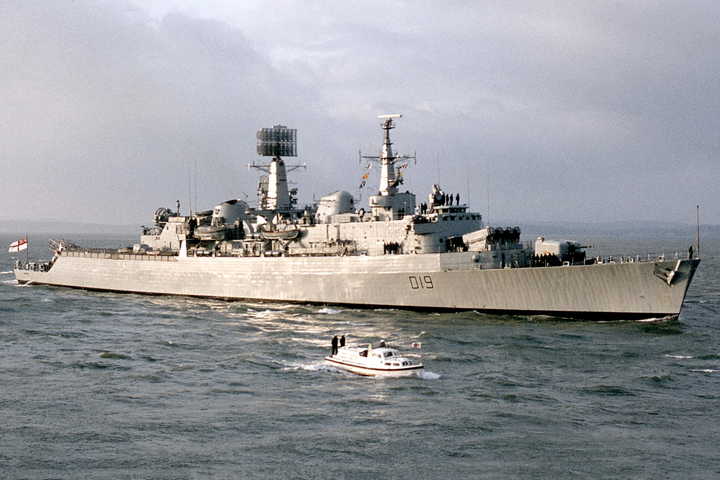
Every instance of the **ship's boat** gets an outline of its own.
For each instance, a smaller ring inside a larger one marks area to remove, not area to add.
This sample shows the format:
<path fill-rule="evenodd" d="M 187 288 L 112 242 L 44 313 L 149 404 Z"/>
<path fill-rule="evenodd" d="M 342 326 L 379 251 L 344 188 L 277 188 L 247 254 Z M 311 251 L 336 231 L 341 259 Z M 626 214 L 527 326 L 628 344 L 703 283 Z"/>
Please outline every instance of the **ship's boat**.
<path fill-rule="evenodd" d="M 379 189 L 361 207 L 351 193 L 341 190 L 330 193 L 312 205 L 297 207 L 296 188 L 288 189 L 287 174 L 306 165 L 287 165 L 282 157 L 296 157 L 296 131 L 280 125 L 259 130 L 257 151 L 261 159 L 247 167 L 261 171 L 256 206 L 235 198 L 219 204 L 213 210 L 187 215 L 162 207 L 155 212 L 153 228 L 143 228 L 139 243 L 131 249 L 88 249 L 57 239 L 48 243 L 55 256 L 48 262 L 18 262 L 14 271 L 19 283 L 45 284 L 97 290 L 268 301 L 431 310 L 473 310 L 495 314 L 544 315 L 589 319 L 639 319 L 677 316 L 700 260 L 692 255 L 624 256 L 608 259 L 586 254 L 588 246 L 576 241 L 539 238 L 533 244 L 521 242 L 521 228 L 514 226 L 485 225 L 480 214 L 471 211 L 458 195 L 448 194 L 438 185 L 433 185 L 425 201 L 402 189 L 404 171 L 414 162 L 415 156 L 396 155 L 389 135 L 400 115 L 386 115 L 382 118 L 383 146 L 380 155 L 360 155 L 368 167 L 379 163 Z M 364 187 L 372 170 L 368 168 L 360 183 Z"/>
<path fill-rule="evenodd" d="M 202 226 L 196 227 L 195 231 L 195 235 L 197 239 L 202 240 L 206 240 L 219 241 L 224 240 L 227 236 L 228 232 L 233 230 L 233 226 L 223 225 L 208 225 L 206 226 Z"/>
<path fill-rule="evenodd" d="M 371 344 L 365 346 L 341 346 L 336 354 L 325 357 L 326 362 L 331 366 L 360 375 L 367 376 L 390 375 L 404 375 L 411 374 L 423 368 L 422 363 L 416 364 L 410 359 L 401 356 L 397 349 L 384 346 L 374 349 Z"/>
<path fill-rule="evenodd" d="M 300 233 L 300 229 L 294 226 L 282 229 L 260 230 L 261 237 L 265 239 L 276 240 L 292 240 L 298 237 Z"/>

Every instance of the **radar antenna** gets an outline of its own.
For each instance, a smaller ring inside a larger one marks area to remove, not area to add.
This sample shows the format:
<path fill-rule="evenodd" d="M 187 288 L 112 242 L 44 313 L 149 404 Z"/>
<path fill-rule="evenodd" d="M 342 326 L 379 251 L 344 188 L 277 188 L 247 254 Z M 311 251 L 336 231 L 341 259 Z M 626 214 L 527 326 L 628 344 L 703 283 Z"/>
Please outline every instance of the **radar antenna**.
<path fill-rule="evenodd" d="M 281 125 L 277 125 L 270 128 L 263 128 L 257 132 L 257 152 L 260 156 L 273 158 L 269 165 L 259 160 L 248 165 L 248 170 L 255 169 L 260 170 L 268 174 L 267 183 L 262 179 L 259 185 L 260 207 L 264 210 L 271 210 L 285 212 L 289 212 L 294 202 L 288 189 L 287 173 L 301 168 L 306 169 L 306 164 L 286 166 L 281 156 L 297 156 L 296 149 L 296 129 L 291 129 Z"/>

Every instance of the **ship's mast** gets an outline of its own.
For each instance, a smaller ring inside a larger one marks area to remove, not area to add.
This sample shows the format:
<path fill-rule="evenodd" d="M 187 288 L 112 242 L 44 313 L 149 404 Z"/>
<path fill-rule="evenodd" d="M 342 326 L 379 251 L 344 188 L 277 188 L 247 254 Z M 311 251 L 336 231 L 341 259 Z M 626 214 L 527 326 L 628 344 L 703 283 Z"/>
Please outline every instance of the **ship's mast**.
<path fill-rule="evenodd" d="M 360 153 L 360 157 L 381 164 L 381 175 L 378 195 L 369 196 L 369 203 L 372 210 L 373 219 L 384 221 L 398 220 L 407 215 L 412 215 L 415 208 L 415 196 L 408 192 L 398 194 L 398 186 L 403 183 L 402 171 L 394 165 L 400 160 L 415 160 L 415 155 L 411 156 L 404 155 L 396 156 L 392 148 L 392 143 L 388 132 L 395 127 L 393 118 L 402 118 L 398 113 L 393 115 L 382 115 L 377 118 L 385 120 L 381 126 L 384 132 L 383 148 L 380 156 L 364 156 Z"/>
<path fill-rule="evenodd" d="M 384 135 L 383 148 L 381 158 L 381 176 L 379 190 L 381 195 L 386 196 L 395 194 L 397 191 L 397 183 L 394 163 L 396 158 L 393 153 L 389 133 L 395 126 L 392 120 L 394 118 L 401 118 L 401 115 L 397 114 L 393 115 L 384 115 L 377 117 L 386 121 L 382 124 Z"/>
<path fill-rule="evenodd" d="M 395 128 L 393 118 L 401 118 L 402 114 L 392 114 L 390 115 L 381 115 L 377 118 L 386 120 L 380 125 L 384 132 L 383 148 L 380 156 L 365 156 L 361 155 L 362 158 L 381 163 L 381 169 L 379 191 L 379 195 L 384 196 L 394 196 L 397 192 L 397 188 L 402 182 L 402 177 L 397 174 L 395 164 L 397 160 L 415 160 L 415 156 L 410 157 L 406 155 L 400 156 L 396 156 L 393 151 L 389 133 L 391 129 Z"/>

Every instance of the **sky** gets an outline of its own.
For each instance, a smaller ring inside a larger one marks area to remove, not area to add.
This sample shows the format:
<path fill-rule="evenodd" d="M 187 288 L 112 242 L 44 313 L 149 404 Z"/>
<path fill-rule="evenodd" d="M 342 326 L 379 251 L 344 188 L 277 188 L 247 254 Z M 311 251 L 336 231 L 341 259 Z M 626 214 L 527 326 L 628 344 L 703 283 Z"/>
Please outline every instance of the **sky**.
<path fill-rule="evenodd" d="M 382 146 L 381 114 L 402 114 L 391 137 L 397 153 L 417 156 L 406 169 L 404 187 L 425 201 L 433 183 L 459 196 L 491 224 L 556 222 L 694 222 L 698 205 L 703 224 L 720 224 L 720 1 L 676 1 L 432 1 L 256 0 L 207 2 L 198 0 L 0 0 L 0 175 L 0 221 L 35 221 L 84 222 L 113 225 L 150 224 L 156 208 L 181 206 L 181 213 L 206 210 L 235 197 L 255 204 L 259 171 L 248 171 L 248 163 L 257 162 L 256 130 L 278 124 L 298 129 L 298 157 L 285 159 L 288 165 L 306 165 L 290 174 L 302 205 L 338 190 L 348 190 L 364 205 L 379 185 L 379 169 L 373 169 L 365 189 L 359 189 L 366 168 L 358 153 L 373 155 Z"/>

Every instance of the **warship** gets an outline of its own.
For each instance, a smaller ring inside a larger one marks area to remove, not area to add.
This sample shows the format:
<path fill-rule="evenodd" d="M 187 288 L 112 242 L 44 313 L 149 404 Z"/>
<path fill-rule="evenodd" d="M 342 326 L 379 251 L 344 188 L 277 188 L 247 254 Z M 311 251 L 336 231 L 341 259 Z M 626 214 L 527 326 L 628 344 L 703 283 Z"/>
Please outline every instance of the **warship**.
<path fill-rule="evenodd" d="M 257 152 L 260 158 L 247 167 L 262 171 L 258 185 L 258 204 L 252 207 L 244 200 L 234 199 L 218 204 L 213 210 L 187 215 L 162 207 L 155 212 L 153 228 L 143 228 L 139 243 L 127 249 L 86 249 L 61 239 L 47 242 L 55 256 L 46 263 L 17 262 L 13 271 L 19 284 L 53 285 L 91 290 L 204 297 L 271 302 L 286 302 L 376 308 L 395 308 L 440 311 L 473 310 L 491 314 L 540 315 L 593 320 L 678 317 L 690 282 L 701 260 L 690 255 L 679 258 L 628 256 L 616 259 L 589 258 L 586 246 L 574 241 L 539 238 L 523 244 L 518 227 L 495 227 L 484 224 L 482 217 L 434 184 L 425 203 L 408 191 L 401 191 L 404 170 L 415 156 L 396 155 L 389 135 L 400 115 L 382 115 L 383 143 L 380 154 L 359 157 L 369 166 L 380 165 L 380 187 L 363 208 L 348 191 L 337 191 L 304 208 L 297 207 L 297 189 L 289 189 L 287 173 L 305 165 L 286 165 L 283 157 L 296 157 L 297 130 L 278 125 L 257 132 Z"/>

